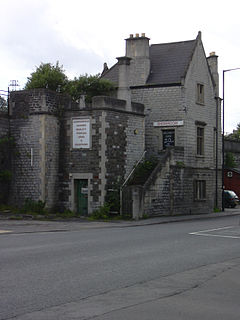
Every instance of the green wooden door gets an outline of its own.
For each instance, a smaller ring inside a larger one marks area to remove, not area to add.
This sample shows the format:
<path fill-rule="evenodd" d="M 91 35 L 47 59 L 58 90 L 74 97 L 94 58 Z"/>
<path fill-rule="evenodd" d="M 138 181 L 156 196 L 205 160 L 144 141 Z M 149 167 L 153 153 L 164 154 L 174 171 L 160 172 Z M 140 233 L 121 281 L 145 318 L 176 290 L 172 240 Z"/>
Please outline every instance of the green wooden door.
<path fill-rule="evenodd" d="M 81 215 L 87 215 L 88 213 L 88 180 L 86 179 L 79 179 L 81 180 L 77 180 L 77 213 Z"/>

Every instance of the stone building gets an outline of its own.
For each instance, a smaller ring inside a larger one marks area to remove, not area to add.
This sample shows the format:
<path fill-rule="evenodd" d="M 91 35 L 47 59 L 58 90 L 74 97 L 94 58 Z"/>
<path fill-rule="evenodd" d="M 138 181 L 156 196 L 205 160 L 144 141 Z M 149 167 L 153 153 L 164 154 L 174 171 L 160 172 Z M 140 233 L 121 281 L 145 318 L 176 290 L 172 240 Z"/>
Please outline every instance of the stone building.
<path fill-rule="evenodd" d="M 85 104 L 82 98 L 78 103 L 72 102 L 70 98 L 46 89 L 38 89 L 12 92 L 10 102 L 10 133 L 14 138 L 17 148 L 12 156 L 13 176 L 9 202 L 21 205 L 25 199 L 42 200 L 50 208 L 57 206 L 75 211 L 81 214 L 89 214 L 104 204 L 113 191 L 119 193 L 122 205 L 122 212 L 130 213 L 136 218 L 147 215 L 204 213 L 212 211 L 214 207 L 221 206 L 221 132 L 220 124 L 221 116 L 218 83 L 217 56 L 213 53 L 206 57 L 201 39 L 201 32 L 196 39 L 182 42 L 149 45 L 149 39 L 143 34 L 129 37 L 126 41 L 126 55 L 117 59 L 117 63 L 109 69 L 105 64 L 102 77 L 113 81 L 117 87 L 117 97 L 95 97 L 91 104 Z M 155 168 L 140 182 L 134 179 L 135 168 L 138 164 L 154 158 Z"/>
<path fill-rule="evenodd" d="M 102 76 L 116 83 L 119 89 L 118 96 L 136 102 L 143 103 L 145 107 L 145 142 L 147 155 L 152 155 L 158 158 L 159 164 L 150 178 L 141 185 L 132 187 L 132 200 L 136 205 L 137 211 L 149 215 L 187 213 L 194 213 L 209 212 L 216 206 L 220 206 L 221 196 L 221 115 L 219 94 L 218 63 L 216 55 L 213 51 L 207 59 L 205 54 L 201 38 L 201 33 L 199 32 L 196 39 L 188 41 L 149 45 L 149 39 L 143 34 L 130 35 L 126 42 L 126 52 L 125 57 L 117 58 L 118 62 L 109 69 L 105 66 Z"/>
<path fill-rule="evenodd" d="M 108 97 L 94 97 L 92 103 L 87 105 L 82 101 L 74 103 L 70 98 L 47 89 L 34 89 L 22 91 L 15 91 L 11 93 L 10 106 L 10 133 L 16 144 L 16 149 L 12 157 L 12 165 L 13 175 L 10 198 L 12 204 L 22 205 L 26 199 L 39 200 L 45 202 L 48 208 L 69 209 L 80 214 L 89 214 L 104 204 L 106 196 L 115 190 L 117 185 L 122 183 L 124 176 L 128 175 L 134 165 L 144 152 L 144 106 L 139 103 L 133 103 L 127 104 L 124 100 Z"/>

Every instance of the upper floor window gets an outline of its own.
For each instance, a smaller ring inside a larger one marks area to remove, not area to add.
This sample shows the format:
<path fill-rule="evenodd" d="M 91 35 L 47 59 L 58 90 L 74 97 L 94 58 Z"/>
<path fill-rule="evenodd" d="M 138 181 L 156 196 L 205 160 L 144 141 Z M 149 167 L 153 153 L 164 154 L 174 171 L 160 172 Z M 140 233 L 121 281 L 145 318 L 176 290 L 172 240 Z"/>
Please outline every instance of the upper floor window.
<path fill-rule="evenodd" d="M 201 127 L 197 127 L 197 155 L 204 155 L 204 128 Z"/>
<path fill-rule="evenodd" d="M 197 103 L 204 104 L 204 86 L 203 84 L 197 83 Z"/>

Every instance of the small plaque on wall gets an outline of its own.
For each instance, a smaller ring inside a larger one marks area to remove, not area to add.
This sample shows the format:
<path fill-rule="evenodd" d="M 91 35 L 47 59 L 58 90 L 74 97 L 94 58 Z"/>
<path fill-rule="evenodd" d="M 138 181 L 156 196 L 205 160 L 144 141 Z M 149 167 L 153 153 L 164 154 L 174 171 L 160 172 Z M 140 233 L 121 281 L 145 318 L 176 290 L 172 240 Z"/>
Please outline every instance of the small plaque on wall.
<path fill-rule="evenodd" d="M 76 149 L 86 149 L 90 148 L 90 119 L 86 118 L 77 118 L 73 119 L 73 148 Z"/>

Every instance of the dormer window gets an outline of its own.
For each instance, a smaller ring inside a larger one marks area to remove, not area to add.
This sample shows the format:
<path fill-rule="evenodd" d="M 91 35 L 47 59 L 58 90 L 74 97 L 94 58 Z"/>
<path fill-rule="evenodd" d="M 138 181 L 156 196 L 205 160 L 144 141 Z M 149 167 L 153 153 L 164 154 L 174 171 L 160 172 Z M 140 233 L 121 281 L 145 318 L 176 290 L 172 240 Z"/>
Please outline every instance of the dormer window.
<path fill-rule="evenodd" d="M 204 85 L 200 83 L 197 83 L 197 103 L 202 104 L 204 104 Z"/>

